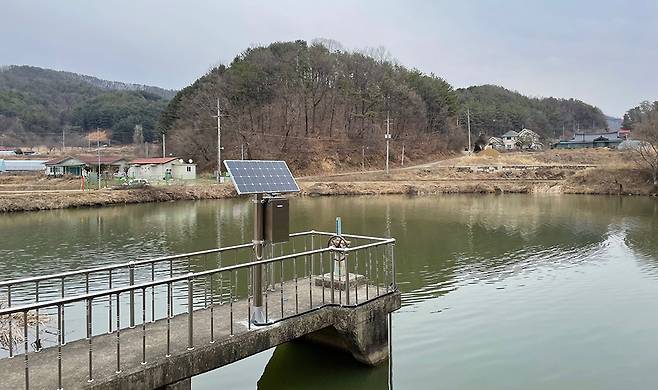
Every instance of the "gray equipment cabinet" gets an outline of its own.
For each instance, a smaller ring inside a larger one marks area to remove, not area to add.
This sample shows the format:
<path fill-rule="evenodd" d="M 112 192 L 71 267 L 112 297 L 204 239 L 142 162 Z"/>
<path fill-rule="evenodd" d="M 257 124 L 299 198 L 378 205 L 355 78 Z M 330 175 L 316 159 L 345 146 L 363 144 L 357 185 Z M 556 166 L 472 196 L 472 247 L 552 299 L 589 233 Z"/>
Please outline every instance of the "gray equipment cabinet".
<path fill-rule="evenodd" d="M 273 243 L 284 242 L 288 241 L 289 235 L 289 203 L 286 197 L 269 197 L 265 206 L 264 225 L 264 240 Z"/>

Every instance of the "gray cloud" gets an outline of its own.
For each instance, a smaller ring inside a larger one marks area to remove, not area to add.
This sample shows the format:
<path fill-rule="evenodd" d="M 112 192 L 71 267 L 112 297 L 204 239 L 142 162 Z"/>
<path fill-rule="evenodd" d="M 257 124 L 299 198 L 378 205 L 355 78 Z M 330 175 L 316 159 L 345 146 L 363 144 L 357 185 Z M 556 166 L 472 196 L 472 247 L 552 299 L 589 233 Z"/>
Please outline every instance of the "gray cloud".
<path fill-rule="evenodd" d="M 655 1 L 639 0 L 631 2 L 618 0 L 537 2 L 516 0 L 446 1 L 233 1 L 102 1 L 72 0 L 64 1 L 4 0 L 2 7 L 0 64 L 28 64 L 78 72 L 115 80 L 151 84 L 169 88 L 183 88 L 218 62 L 226 63 L 251 44 L 266 44 L 278 40 L 311 39 L 319 37 L 335 39 L 350 49 L 385 46 L 400 63 L 440 75 L 457 87 L 488 83 L 498 84 L 534 96 L 576 97 L 599 106 L 608 114 L 619 115 L 643 99 L 658 99 L 658 52 L 655 48 L 655 38 L 658 34 L 658 6 Z"/>

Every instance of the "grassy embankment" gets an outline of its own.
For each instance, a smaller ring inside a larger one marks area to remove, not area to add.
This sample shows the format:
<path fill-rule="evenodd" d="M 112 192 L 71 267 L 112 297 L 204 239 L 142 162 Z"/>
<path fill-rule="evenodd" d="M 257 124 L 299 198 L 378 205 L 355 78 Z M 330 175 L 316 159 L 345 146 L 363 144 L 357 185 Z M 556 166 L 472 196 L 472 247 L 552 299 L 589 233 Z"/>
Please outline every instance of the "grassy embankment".
<path fill-rule="evenodd" d="M 302 196 L 410 194 L 479 193 L 530 193 L 630 195 L 656 195 L 656 190 L 641 171 L 636 168 L 629 156 L 619 152 L 603 150 L 582 150 L 578 151 L 549 151 L 538 153 L 512 153 L 504 154 L 488 153 L 472 156 L 464 156 L 408 168 L 394 169 L 388 175 L 381 171 L 348 173 L 303 177 L 299 179 Z M 74 207 L 92 207 L 119 204 L 226 198 L 235 197 L 236 193 L 230 184 L 217 185 L 207 178 L 183 185 L 153 186 L 144 189 L 124 190 L 89 190 L 81 193 L 79 179 L 49 179 L 33 176 L 0 176 L 0 212 L 44 210 Z"/>
<path fill-rule="evenodd" d="M 304 193 L 313 195 L 406 194 L 479 193 L 545 193 L 627 195 L 656 195 L 656 190 L 642 172 L 635 165 L 630 156 L 616 151 L 602 150 L 552 151 L 535 153 L 505 153 L 485 152 L 479 155 L 459 157 L 421 166 L 396 170 L 387 176 L 384 172 L 372 172 L 303 178 Z"/>

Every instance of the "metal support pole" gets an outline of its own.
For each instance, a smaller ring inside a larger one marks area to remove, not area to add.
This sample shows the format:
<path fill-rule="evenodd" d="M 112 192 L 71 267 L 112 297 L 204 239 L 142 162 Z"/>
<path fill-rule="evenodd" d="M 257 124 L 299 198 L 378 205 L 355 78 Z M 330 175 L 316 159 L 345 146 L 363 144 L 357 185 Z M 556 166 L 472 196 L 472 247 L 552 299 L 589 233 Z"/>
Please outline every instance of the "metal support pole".
<path fill-rule="evenodd" d="M 263 292 L 262 283 L 263 279 L 262 270 L 262 265 L 255 265 L 252 270 L 252 281 L 253 303 L 254 307 L 251 316 L 251 322 L 256 325 L 262 325 L 266 324 L 265 314 L 263 306 Z M 264 225 L 264 208 L 265 204 L 262 194 L 255 194 L 254 231 L 254 239 L 253 244 L 254 246 L 255 260 L 259 261 L 263 259 L 263 249 L 264 239 L 263 235 Z"/>

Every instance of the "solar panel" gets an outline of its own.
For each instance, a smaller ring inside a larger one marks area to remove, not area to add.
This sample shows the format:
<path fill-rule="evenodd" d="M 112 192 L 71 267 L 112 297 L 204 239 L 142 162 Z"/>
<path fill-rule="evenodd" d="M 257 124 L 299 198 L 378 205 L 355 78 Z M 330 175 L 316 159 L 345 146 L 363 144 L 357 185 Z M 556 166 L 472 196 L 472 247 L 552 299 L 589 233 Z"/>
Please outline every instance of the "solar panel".
<path fill-rule="evenodd" d="M 238 194 L 277 193 L 282 193 L 299 192 L 300 190 L 285 161 L 244 160 L 225 160 L 224 163 L 232 178 Z"/>

